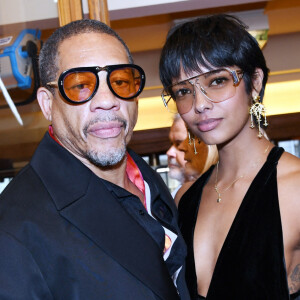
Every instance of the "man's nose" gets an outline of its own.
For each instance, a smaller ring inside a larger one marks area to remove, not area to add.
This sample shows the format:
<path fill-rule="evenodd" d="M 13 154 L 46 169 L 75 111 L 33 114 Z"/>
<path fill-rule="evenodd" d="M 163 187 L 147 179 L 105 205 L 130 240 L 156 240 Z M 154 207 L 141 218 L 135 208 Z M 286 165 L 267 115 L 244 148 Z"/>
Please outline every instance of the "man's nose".
<path fill-rule="evenodd" d="M 166 151 L 167 156 L 172 157 L 176 157 L 176 148 L 173 144 L 168 150 L 167 153 Z"/>
<path fill-rule="evenodd" d="M 112 110 L 110 109 L 118 110 L 120 107 L 120 103 L 121 99 L 119 99 L 113 94 L 108 85 L 106 79 L 106 72 L 102 72 L 104 73 L 99 76 L 99 85 L 98 89 L 96 93 L 90 102 L 90 111 L 94 111 L 98 109 L 107 110 Z"/>

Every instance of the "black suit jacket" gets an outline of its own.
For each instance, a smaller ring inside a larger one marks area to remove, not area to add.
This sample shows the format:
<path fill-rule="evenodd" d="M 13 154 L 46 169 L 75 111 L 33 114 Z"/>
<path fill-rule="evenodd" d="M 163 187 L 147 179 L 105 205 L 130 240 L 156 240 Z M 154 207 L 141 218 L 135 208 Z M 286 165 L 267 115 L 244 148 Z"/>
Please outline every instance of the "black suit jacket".
<path fill-rule="evenodd" d="M 93 173 L 71 154 L 52 139 L 47 133 L 40 144 L 29 165 L 24 168 L 8 186 L 0 197 L 0 299 L 26 300 L 39 299 L 82 299 L 86 300 L 101 299 L 135 299 L 155 299 L 174 300 L 179 299 L 178 294 L 170 277 L 159 247 L 146 231 L 132 218 L 106 188 L 102 180 Z M 178 232 L 176 209 L 166 187 L 159 176 L 141 158 L 131 151 L 131 155 L 140 168 L 144 178 L 150 186 L 151 192 L 159 196 L 169 207 L 168 217 L 160 216 L 160 222 Z M 189 299 L 182 273 L 178 279 L 178 289 L 182 299 Z M 177 241 L 182 242 L 181 235 Z"/>

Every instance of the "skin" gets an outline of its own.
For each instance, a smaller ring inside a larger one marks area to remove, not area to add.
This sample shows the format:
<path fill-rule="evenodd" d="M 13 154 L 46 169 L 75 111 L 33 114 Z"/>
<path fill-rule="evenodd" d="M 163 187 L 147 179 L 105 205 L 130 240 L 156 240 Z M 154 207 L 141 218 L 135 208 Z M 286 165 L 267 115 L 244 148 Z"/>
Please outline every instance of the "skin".
<path fill-rule="evenodd" d="M 187 138 L 187 132 L 186 127 L 182 119 L 180 118 L 174 121 L 170 129 L 169 138 L 172 145 L 166 153 L 168 157 L 169 175 L 170 177 L 179 181 L 182 183 L 185 181 L 185 164 L 186 162 L 184 158 L 184 153 L 181 147 L 181 143 Z"/>
<path fill-rule="evenodd" d="M 100 81 L 98 91 L 91 101 L 78 105 L 73 105 L 63 100 L 57 88 L 53 96 L 49 90 L 43 87 L 38 90 L 37 97 L 44 116 L 51 122 L 56 139 L 72 154 L 98 176 L 124 188 L 142 198 L 142 194 L 128 178 L 126 174 L 126 146 L 130 140 L 137 118 L 137 110 L 138 106 L 137 99 L 128 101 L 122 100 L 113 95 L 109 89 L 106 82 L 107 72 L 103 71 L 98 74 Z M 70 68 L 86 66 L 101 66 L 128 63 L 128 57 L 122 44 L 116 38 L 106 34 L 94 33 L 85 33 L 73 36 L 60 44 L 57 60 L 58 69 L 57 78 L 62 71 Z M 92 160 L 106 161 L 113 161 L 107 166 L 102 166 Z M 116 152 L 120 153 L 115 158 L 111 159 Z"/>
<path fill-rule="evenodd" d="M 208 151 L 208 146 L 204 142 L 197 138 L 195 141 L 195 145 L 197 153 L 195 155 L 194 148 L 194 144 L 190 145 L 188 138 L 182 142 L 181 147 L 185 153 L 184 159 L 187 161 L 185 166 L 186 168 L 186 176 L 187 180 L 181 187 L 176 194 L 174 200 L 176 205 L 178 206 L 180 200 L 183 195 L 191 186 L 197 178 L 207 171 L 209 167 L 217 162 L 218 158 L 217 150 L 211 149 L 211 152 Z"/>
<path fill-rule="evenodd" d="M 185 173 L 188 180 L 189 181 L 193 181 L 197 179 L 203 172 L 208 153 L 208 148 L 206 144 L 200 140 L 199 139 L 195 139 L 195 145 L 197 153 L 195 154 L 194 148 L 194 144 L 193 142 L 190 146 L 189 142 L 188 138 L 182 142 L 181 147 L 183 149 L 184 153 L 184 158 L 186 161 L 185 167 L 186 171 Z"/>
<path fill-rule="evenodd" d="M 222 196 L 222 202 L 217 204 L 217 194 L 214 189 L 216 178 L 216 167 L 204 188 L 199 209 L 194 235 L 194 250 L 198 289 L 200 295 L 206 296 L 209 288 L 215 265 L 223 244 L 240 205 L 252 181 L 264 163 L 268 154 L 273 146 L 266 138 L 257 138 L 258 130 L 250 128 L 250 117 L 249 113 L 250 99 L 258 94 L 262 85 L 263 74 L 261 70 L 257 69 L 256 77 L 253 81 L 253 89 L 250 95 L 246 94 L 244 80 L 240 82 L 233 97 L 220 103 L 213 103 L 207 100 L 201 93 L 197 92 L 193 106 L 190 111 L 181 116 L 193 133 L 207 144 L 217 144 L 219 156 L 219 168 L 217 184 Z M 300 211 L 299 198 L 300 188 L 299 184 L 300 178 L 300 159 L 288 153 L 284 153 L 279 161 L 277 170 L 279 203 L 283 230 L 284 250 L 290 293 L 296 292 L 300 287 L 300 221 L 299 217 Z M 185 75 L 182 71 L 179 81 L 198 74 Z M 202 67 L 203 72 L 208 71 Z M 234 184 L 231 183 L 238 178 Z"/>

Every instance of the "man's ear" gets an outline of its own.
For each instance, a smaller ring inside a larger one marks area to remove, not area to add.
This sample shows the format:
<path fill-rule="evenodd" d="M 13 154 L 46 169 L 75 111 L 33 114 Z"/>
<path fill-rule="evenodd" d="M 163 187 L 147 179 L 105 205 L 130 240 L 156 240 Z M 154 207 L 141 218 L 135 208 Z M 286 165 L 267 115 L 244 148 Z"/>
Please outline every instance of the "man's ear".
<path fill-rule="evenodd" d="M 262 70 L 260 68 L 256 68 L 255 73 L 253 80 L 252 98 L 256 97 L 260 92 L 262 88 L 264 75 Z"/>
<path fill-rule="evenodd" d="M 51 92 L 47 89 L 43 87 L 40 87 L 37 92 L 37 99 L 39 103 L 39 105 L 46 119 L 51 122 L 52 120 L 52 110 L 53 96 Z"/>

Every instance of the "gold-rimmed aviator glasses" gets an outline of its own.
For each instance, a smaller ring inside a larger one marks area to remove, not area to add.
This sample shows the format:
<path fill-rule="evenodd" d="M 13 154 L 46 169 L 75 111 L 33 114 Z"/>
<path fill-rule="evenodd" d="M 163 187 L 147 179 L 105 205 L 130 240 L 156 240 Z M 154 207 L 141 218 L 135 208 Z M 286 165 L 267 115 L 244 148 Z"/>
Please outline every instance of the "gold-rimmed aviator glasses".
<path fill-rule="evenodd" d="M 243 77 L 243 70 L 232 70 L 229 68 L 221 68 L 219 69 L 212 70 L 173 84 L 163 91 L 161 96 L 165 106 L 167 107 L 170 112 L 183 114 L 189 112 L 193 105 L 196 94 L 196 87 L 206 98 L 208 100 L 215 103 L 221 102 L 229 99 L 235 95 L 236 89 Z"/>

